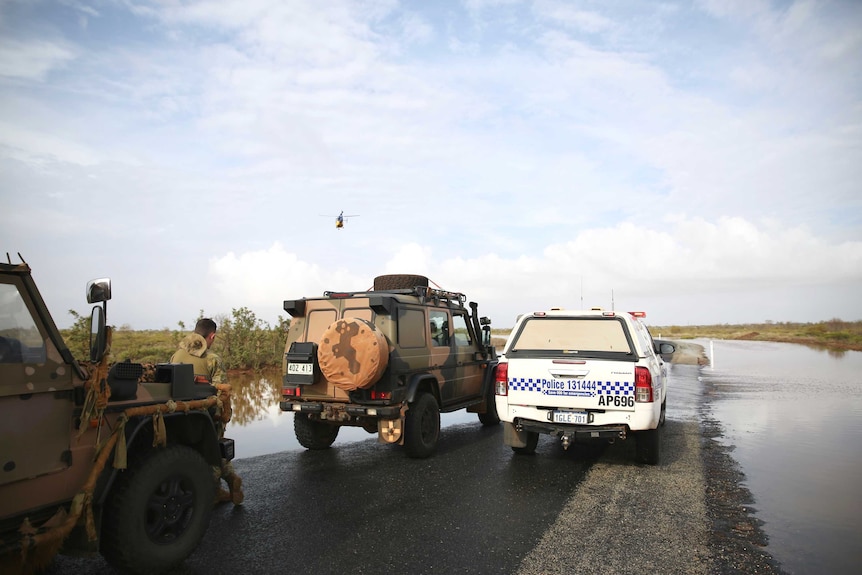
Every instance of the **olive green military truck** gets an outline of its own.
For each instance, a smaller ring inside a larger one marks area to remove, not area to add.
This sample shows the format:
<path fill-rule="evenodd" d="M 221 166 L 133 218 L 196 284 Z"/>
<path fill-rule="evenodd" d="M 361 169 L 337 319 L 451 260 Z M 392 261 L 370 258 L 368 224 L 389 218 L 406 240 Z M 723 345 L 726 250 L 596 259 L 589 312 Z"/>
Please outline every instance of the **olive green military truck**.
<path fill-rule="evenodd" d="M 478 317 L 476 302 L 465 306 L 466 297 L 461 293 L 432 288 L 424 275 L 379 275 L 368 292 L 325 292 L 323 296 L 284 301 L 284 308 L 292 317 L 284 354 L 281 410 L 294 413 L 294 430 L 300 445 L 313 450 L 330 448 L 342 426 L 360 426 L 370 433 L 377 433 L 381 443 L 401 443 L 410 457 L 425 458 L 436 452 L 440 427 L 440 413 L 464 409 L 477 413 L 483 425 L 499 424 L 492 389 L 497 358 L 490 336 L 490 320 Z"/>
<path fill-rule="evenodd" d="M 87 287 L 87 299 L 92 305 L 90 351 L 90 368 L 78 363 L 65 343 L 31 276 L 31 269 L 22 259 L 20 264 L 0 263 L 0 573 L 32 572 L 50 563 L 57 552 L 78 555 L 100 552 L 112 566 L 125 573 L 157 573 L 180 563 L 195 549 L 207 529 L 216 496 L 218 470 L 222 459 L 233 458 L 233 442 L 221 436 L 230 414 L 229 390 L 195 383 L 191 365 L 157 364 L 154 383 L 140 383 L 143 366 L 125 361 L 108 366 L 111 335 L 105 313 L 111 290 L 110 279 L 93 280 Z"/>

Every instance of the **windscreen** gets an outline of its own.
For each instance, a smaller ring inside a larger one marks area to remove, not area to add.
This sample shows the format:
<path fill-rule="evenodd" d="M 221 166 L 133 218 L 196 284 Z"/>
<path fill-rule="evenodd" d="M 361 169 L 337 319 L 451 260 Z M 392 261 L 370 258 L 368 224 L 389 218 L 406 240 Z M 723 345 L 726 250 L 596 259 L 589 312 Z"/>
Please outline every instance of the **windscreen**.
<path fill-rule="evenodd" d="M 509 352 L 528 351 L 540 351 L 570 353 L 631 353 L 631 348 L 624 324 L 619 320 L 612 318 L 534 317 L 525 321 L 510 348 Z"/>

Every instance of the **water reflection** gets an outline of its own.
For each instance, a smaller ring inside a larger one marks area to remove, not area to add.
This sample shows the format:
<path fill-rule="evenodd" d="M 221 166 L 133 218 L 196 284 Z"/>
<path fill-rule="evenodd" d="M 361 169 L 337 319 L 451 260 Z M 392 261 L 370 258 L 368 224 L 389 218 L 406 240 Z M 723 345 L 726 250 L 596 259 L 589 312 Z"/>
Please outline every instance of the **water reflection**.
<path fill-rule="evenodd" d="M 232 424 L 243 426 L 255 421 L 267 418 L 273 405 L 277 406 L 281 396 L 281 372 L 277 368 L 264 371 L 241 373 L 230 373 L 229 382 L 232 388 L 232 405 L 233 411 Z"/>
<path fill-rule="evenodd" d="M 723 443 L 734 446 L 733 456 L 740 464 L 746 476 L 746 485 L 753 494 L 758 518 L 765 522 L 764 529 L 769 538 L 769 550 L 788 572 L 851 573 L 862 564 L 862 549 L 857 545 L 862 535 L 862 500 L 858 493 L 862 472 L 862 454 L 855 440 L 862 436 L 862 352 L 835 352 L 799 345 L 768 342 L 716 341 L 710 347 L 712 368 L 702 370 L 712 414 L 724 427 Z"/>

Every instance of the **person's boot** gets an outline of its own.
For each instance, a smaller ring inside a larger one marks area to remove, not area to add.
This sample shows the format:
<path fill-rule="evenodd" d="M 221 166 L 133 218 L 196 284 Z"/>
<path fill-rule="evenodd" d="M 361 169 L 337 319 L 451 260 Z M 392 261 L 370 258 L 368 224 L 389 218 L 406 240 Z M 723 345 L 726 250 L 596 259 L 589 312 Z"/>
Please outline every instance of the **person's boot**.
<path fill-rule="evenodd" d="M 230 491 L 229 496 L 234 505 L 239 505 L 243 503 L 244 499 L 244 493 L 242 489 L 242 481 L 240 477 L 236 475 L 232 475 L 228 481 Z"/>

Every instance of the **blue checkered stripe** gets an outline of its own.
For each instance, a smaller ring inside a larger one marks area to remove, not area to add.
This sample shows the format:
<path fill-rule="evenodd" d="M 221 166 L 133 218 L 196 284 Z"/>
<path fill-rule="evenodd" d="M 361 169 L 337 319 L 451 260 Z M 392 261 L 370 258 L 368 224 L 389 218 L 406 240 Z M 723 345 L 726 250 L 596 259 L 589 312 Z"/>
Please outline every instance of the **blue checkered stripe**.
<path fill-rule="evenodd" d="M 634 394 L 634 383 L 625 381 L 621 382 L 617 381 L 618 382 L 605 381 L 607 382 L 598 381 L 596 390 L 598 395 L 619 396 L 628 396 Z"/>
<path fill-rule="evenodd" d="M 516 391 L 541 392 L 542 390 L 541 382 L 530 378 L 511 378 L 509 382 L 509 389 Z"/>
<path fill-rule="evenodd" d="M 628 381 L 596 381 L 596 395 L 611 396 L 625 396 L 634 395 L 634 382 Z M 540 379 L 526 378 L 510 378 L 508 384 L 510 391 L 543 392 L 542 384 Z"/>

